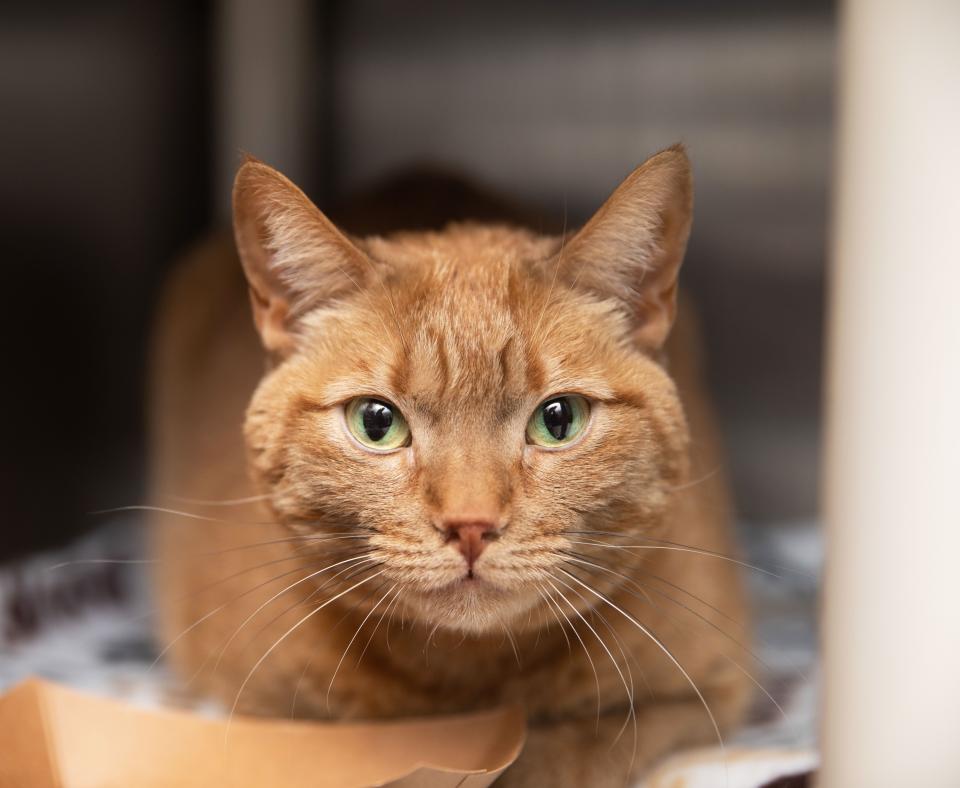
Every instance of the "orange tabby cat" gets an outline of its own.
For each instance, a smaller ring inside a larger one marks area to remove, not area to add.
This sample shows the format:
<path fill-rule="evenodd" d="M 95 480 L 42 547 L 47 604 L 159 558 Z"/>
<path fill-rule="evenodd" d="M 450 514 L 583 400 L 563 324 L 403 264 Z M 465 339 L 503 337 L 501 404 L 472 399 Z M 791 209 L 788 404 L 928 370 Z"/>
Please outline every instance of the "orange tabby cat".
<path fill-rule="evenodd" d="M 522 756 L 502 779 L 507 785 L 620 786 L 662 754 L 683 745 L 713 741 L 739 718 L 746 696 L 744 675 L 729 656 L 731 621 L 746 615 L 734 565 L 715 554 L 730 552 L 726 492 L 685 319 L 674 329 L 678 274 L 691 224 L 692 186 L 687 155 L 677 146 L 658 154 L 634 171 L 582 229 L 559 238 L 508 225 L 452 224 L 440 231 L 348 238 L 281 174 L 253 159 L 242 164 L 234 190 L 235 235 L 246 283 L 232 254 L 219 244 L 201 252 L 178 273 L 163 304 L 155 370 L 155 490 L 203 499 L 250 499 L 205 510 L 208 520 L 161 515 L 155 532 L 162 631 L 174 664 L 195 687 L 246 713 L 342 718 L 375 718 L 471 710 L 519 700 L 528 710 L 532 730 Z"/>

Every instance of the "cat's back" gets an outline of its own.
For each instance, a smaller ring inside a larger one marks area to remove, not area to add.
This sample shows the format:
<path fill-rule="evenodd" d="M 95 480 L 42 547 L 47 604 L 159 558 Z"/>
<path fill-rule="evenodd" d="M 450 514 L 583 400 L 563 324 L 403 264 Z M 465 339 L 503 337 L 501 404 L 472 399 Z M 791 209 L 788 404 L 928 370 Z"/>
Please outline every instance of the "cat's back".
<path fill-rule="evenodd" d="M 244 483 L 242 428 L 244 409 L 263 371 L 263 356 L 250 318 L 247 288 L 231 237 L 225 233 L 209 236 L 177 262 L 161 294 L 156 316 L 150 365 L 149 398 L 152 488 L 156 497 L 175 496 L 208 498 L 215 494 L 227 496 Z"/>

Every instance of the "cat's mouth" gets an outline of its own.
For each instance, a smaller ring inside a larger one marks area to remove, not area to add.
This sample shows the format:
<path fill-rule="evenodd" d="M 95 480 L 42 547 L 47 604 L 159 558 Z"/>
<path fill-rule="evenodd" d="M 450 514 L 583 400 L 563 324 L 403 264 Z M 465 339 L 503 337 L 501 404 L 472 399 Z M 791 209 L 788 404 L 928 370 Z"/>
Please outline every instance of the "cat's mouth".
<path fill-rule="evenodd" d="M 426 592 L 428 596 L 436 598 L 453 597 L 459 597 L 465 599 L 482 597 L 504 596 L 507 591 L 484 576 L 483 572 L 478 572 L 475 568 L 465 569 L 462 574 L 455 578 Z"/>
<path fill-rule="evenodd" d="M 448 584 L 447 589 L 459 589 L 467 591 L 480 592 L 489 589 L 494 591 L 495 587 L 488 580 L 480 575 L 471 567 L 462 575 Z"/>
<path fill-rule="evenodd" d="M 425 622 L 439 625 L 449 629 L 480 633 L 498 630 L 504 623 L 517 620 L 527 612 L 536 599 L 517 588 L 506 587 L 495 582 L 494 578 L 486 577 L 482 569 L 478 572 L 466 570 L 456 578 L 428 589 L 423 589 L 416 594 L 418 612 Z"/>

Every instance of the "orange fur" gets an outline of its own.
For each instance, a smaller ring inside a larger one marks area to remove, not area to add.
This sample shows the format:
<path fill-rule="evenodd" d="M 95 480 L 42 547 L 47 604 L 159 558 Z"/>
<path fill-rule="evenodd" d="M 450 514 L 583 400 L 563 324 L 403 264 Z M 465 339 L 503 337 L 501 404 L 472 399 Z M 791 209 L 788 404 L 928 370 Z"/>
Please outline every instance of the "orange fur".
<path fill-rule="evenodd" d="M 716 735 L 693 682 L 723 729 L 736 722 L 746 697 L 744 676 L 728 658 L 732 644 L 718 630 L 731 626 L 697 598 L 741 621 L 745 614 L 738 576 L 729 562 L 675 545 L 729 554 L 728 504 L 709 411 L 698 380 L 691 332 L 685 315 L 665 346 L 676 308 L 676 282 L 689 228 L 692 189 L 686 154 L 673 147 L 640 166 L 580 232 L 560 239 L 505 225 L 453 224 L 444 230 L 352 239 L 341 233 L 290 181 L 254 159 L 241 167 L 234 198 L 237 241 L 267 366 L 247 317 L 243 282 L 234 257 L 219 243 L 199 252 L 170 283 L 158 333 L 155 397 L 155 491 L 208 499 L 264 495 L 263 503 L 203 510 L 219 522 L 160 516 L 155 529 L 162 633 L 169 641 L 201 619 L 171 647 L 174 663 L 198 688 L 250 713 L 331 717 L 381 717 L 465 710 L 521 699 L 534 722 L 528 747 L 503 782 L 518 785 L 619 785 L 666 751 Z M 386 455 L 365 451 L 344 429 L 343 403 L 363 394 L 390 401 L 403 412 L 412 432 L 412 444 Z M 525 443 L 525 425 L 539 402 L 558 393 L 583 395 L 591 404 L 590 423 L 581 438 L 560 451 Z M 465 557 L 444 537 L 442 523 L 452 518 L 493 522 L 497 530 L 467 578 Z M 638 723 L 616 736 L 632 706 Z"/>

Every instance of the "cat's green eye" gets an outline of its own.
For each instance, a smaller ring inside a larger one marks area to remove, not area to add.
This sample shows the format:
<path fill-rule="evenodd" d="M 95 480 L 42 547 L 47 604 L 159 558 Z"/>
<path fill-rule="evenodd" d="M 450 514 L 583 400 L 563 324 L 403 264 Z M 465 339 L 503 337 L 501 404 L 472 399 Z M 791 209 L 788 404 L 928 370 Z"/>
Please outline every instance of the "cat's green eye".
<path fill-rule="evenodd" d="M 588 402 L 585 398 L 575 395 L 565 395 L 547 399 L 537 407 L 527 425 L 526 434 L 529 443 L 549 448 L 558 448 L 571 443 L 581 434 L 587 424 L 590 411 Z"/>
<path fill-rule="evenodd" d="M 373 450 L 385 452 L 395 450 L 410 443 L 410 428 L 397 407 L 387 402 L 375 398 L 361 397 L 349 401 L 345 408 L 345 422 L 350 433 L 364 446 Z"/>

